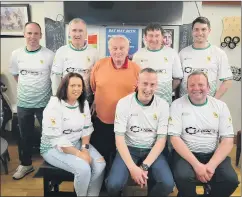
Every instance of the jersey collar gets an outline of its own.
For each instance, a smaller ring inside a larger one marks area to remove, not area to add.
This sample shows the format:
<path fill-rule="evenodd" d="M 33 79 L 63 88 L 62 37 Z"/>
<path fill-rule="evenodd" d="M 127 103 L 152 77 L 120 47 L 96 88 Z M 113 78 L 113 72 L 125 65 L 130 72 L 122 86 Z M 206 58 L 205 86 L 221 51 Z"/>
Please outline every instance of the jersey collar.
<path fill-rule="evenodd" d="M 37 50 L 31 51 L 30 52 L 27 48 L 27 45 L 25 48 L 25 52 L 28 53 L 32 54 L 35 53 L 36 53 L 41 50 L 42 46 L 40 46 Z"/>
<path fill-rule="evenodd" d="M 188 98 L 191 104 L 195 106 L 203 106 L 207 104 L 208 100 L 207 97 L 205 103 L 201 104 L 194 104 L 191 100 L 189 96 L 188 97 Z"/>
<path fill-rule="evenodd" d="M 139 101 L 138 96 L 138 91 L 136 91 L 135 94 L 135 99 L 139 105 L 144 106 L 150 106 L 152 103 L 154 99 L 154 94 L 152 97 L 151 101 L 147 104 L 143 104 L 143 103 Z"/>
<path fill-rule="evenodd" d="M 124 63 L 121 67 L 121 69 L 127 69 L 128 67 L 128 58 L 127 56 Z M 115 65 L 111 56 L 111 62 L 114 68 L 117 69 L 118 69 Z"/>

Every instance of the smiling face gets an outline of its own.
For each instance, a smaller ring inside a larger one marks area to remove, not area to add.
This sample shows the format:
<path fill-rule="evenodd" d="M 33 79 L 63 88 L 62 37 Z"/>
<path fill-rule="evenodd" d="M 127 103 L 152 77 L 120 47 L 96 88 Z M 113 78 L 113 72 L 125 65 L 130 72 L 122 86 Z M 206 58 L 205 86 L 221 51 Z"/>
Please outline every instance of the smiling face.
<path fill-rule="evenodd" d="M 77 77 L 71 77 L 69 80 L 69 82 L 67 90 L 67 100 L 73 102 L 77 100 L 81 95 L 83 90 L 83 86 L 81 78 Z"/>
<path fill-rule="evenodd" d="M 188 94 L 191 100 L 194 104 L 200 104 L 205 102 L 206 100 L 207 95 L 209 91 L 209 85 L 207 81 L 207 78 L 202 74 L 196 74 L 198 75 L 193 75 L 188 78 L 187 84 L 187 88 Z"/>
<path fill-rule="evenodd" d="M 76 47 L 82 46 L 80 47 L 84 46 L 85 42 L 85 40 L 87 37 L 87 29 L 86 24 L 82 23 L 84 22 L 78 21 L 80 22 L 73 22 L 70 24 L 69 31 L 69 35 L 71 39 L 71 41 L 74 47 L 78 46 Z"/>
<path fill-rule="evenodd" d="M 25 28 L 24 32 L 24 36 L 26 40 L 27 47 L 33 49 L 31 48 L 35 49 L 39 47 L 39 43 L 41 38 L 42 38 L 42 34 L 40 29 L 39 26 L 33 23 L 28 24 Z"/>
<path fill-rule="evenodd" d="M 152 73 L 144 72 L 139 75 L 138 84 L 138 97 L 139 101 L 143 103 L 144 104 L 148 104 L 151 100 L 154 94 L 157 87 L 157 75 L 156 73 Z"/>
<path fill-rule="evenodd" d="M 115 37 L 117 38 L 114 38 L 110 41 L 109 48 L 110 55 L 112 58 L 115 65 L 122 65 L 125 61 L 126 57 L 128 56 L 129 48 L 129 44 L 124 38 L 120 37 Z"/>
<path fill-rule="evenodd" d="M 162 34 L 160 30 L 158 30 L 154 29 L 156 30 L 151 30 L 147 31 L 146 36 L 145 34 L 145 39 L 148 49 L 153 50 L 159 50 L 161 47 L 163 42 L 163 38 Z"/>
<path fill-rule="evenodd" d="M 198 23 L 195 23 L 192 30 L 192 34 L 194 43 L 198 43 L 199 44 L 207 42 L 208 38 L 209 35 L 211 30 L 208 26 L 207 24 L 196 22 Z"/>

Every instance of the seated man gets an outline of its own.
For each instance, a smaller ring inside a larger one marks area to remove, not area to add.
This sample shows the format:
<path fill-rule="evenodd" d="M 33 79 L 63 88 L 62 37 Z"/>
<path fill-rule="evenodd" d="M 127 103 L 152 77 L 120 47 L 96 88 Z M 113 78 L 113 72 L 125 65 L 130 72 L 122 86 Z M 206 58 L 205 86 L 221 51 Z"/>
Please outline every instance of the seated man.
<path fill-rule="evenodd" d="M 163 197 L 167 196 L 172 192 L 174 185 L 173 176 L 166 160 L 162 152 L 164 148 L 166 141 L 169 112 L 169 104 L 164 100 L 154 94 L 157 86 L 157 76 L 156 71 L 150 68 L 145 68 L 140 72 L 137 86 L 138 91 L 123 98 L 117 103 L 114 128 L 117 150 L 118 150 L 108 177 L 106 180 L 106 185 L 109 196 L 120 196 L 123 188 L 127 182 L 130 174 L 133 180 L 142 187 L 147 185 L 148 180 L 148 196 L 159 196 Z"/>
<path fill-rule="evenodd" d="M 233 140 L 234 134 L 231 117 L 228 107 L 225 103 L 212 97 L 207 95 L 209 91 L 209 85 L 207 75 L 200 71 L 196 71 L 188 76 L 187 84 L 188 94 L 174 101 L 171 106 L 170 113 L 168 135 L 171 135 L 171 142 L 175 150 L 173 154 L 172 163 L 173 173 L 177 188 L 182 197 L 193 197 L 197 196 L 196 191 L 196 184 L 200 182 L 209 184 L 211 187 L 210 197 L 229 197 L 237 187 L 239 182 L 236 174 L 231 165 L 231 161 L 228 156 L 233 147 Z"/>

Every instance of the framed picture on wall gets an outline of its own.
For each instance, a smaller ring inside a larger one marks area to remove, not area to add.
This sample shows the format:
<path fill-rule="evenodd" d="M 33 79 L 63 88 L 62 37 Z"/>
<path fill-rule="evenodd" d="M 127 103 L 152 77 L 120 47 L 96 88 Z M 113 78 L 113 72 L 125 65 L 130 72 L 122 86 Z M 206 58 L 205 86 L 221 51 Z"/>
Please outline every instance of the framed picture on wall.
<path fill-rule="evenodd" d="M 174 46 L 173 47 L 174 39 L 174 29 L 162 29 L 164 30 L 163 35 L 163 44 L 169 47 L 173 48 Z M 145 35 L 144 34 L 144 29 L 142 29 L 142 48 L 145 47 L 146 47 Z"/>
<path fill-rule="evenodd" d="M 25 24 L 26 23 L 30 21 L 30 13 L 29 4 L 1 4 L 1 37 L 23 37 L 24 26 Z"/>

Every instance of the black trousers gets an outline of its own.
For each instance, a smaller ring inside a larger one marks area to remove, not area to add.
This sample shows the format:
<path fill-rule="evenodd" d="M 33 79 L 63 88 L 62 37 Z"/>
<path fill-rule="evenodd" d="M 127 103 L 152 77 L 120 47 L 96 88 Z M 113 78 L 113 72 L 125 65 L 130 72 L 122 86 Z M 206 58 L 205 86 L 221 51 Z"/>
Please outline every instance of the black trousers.
<path fill-rule="evenodd" d="M 114 128 L 114 124 L 106 124 L 101 121 L 98 117 L 95 117 L 91 120 L 93 121 L 94 131 L 91 136 L 90 142 L 99 152 L 104 158 L 106 162 L 106 171 L 109 171 L 110 167 L 111 169 L 112 162 L 115 156 L 116 152 L 115 137 Z"/>
<path fill-rule="evenodd" d="M 40 124 L 40 128 L 42 128 L 42 123 L 44 106 L 43 108 L 27 108 L 17 107 L 18 121 L 20 133 L 19 136 L 19 149 L 20 153 L 19 154 L 19 160 L 21 161 L 21 165 L 25 166 L 30 165 L 32 165 L 32 154 L 33 144 L 37 141 L 41 142 L 40 141 L 41 134 L 37 134 L 36 135 L 34 127 L 35 117 L 35 114 Z M 38 138 L 40 139 L 35 139 Z"/>
<path fill-rule="evenodd" d="M 234 192 L 237 187 L 239 183 L 237 175 L 232 166 L 230 157 L 226 157 L 226 159 L 216 168 L 215 173 L 209 183 L 211 187 L 211 191 L 210 196 L 213 197 L 228 197 Z M 176 183 L 178 190 L 182 197 L 197 197 L 196 190 L 196 186 L 199 182 L 196 178 L 196 176 L 192 166 L 177 153 L 174 151 L 172 155 L 172 168 L 174 179 Z M 204 164 L 208 163 L 214 153 L 207 154 L 197 153 L 193 153 L 200 162 Z"/>

